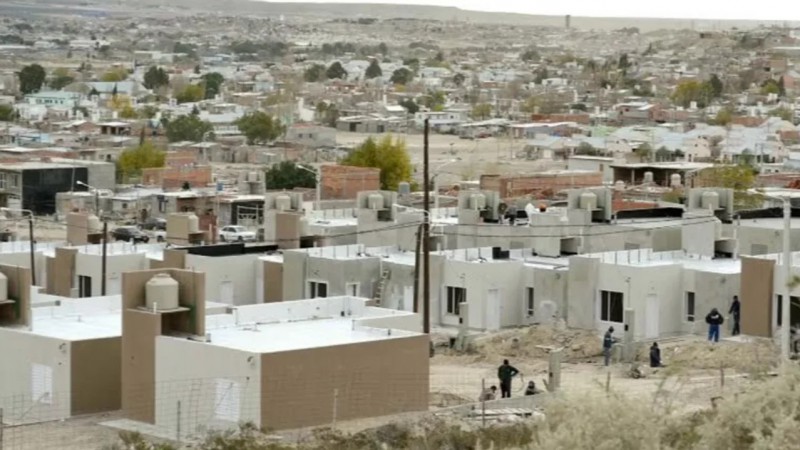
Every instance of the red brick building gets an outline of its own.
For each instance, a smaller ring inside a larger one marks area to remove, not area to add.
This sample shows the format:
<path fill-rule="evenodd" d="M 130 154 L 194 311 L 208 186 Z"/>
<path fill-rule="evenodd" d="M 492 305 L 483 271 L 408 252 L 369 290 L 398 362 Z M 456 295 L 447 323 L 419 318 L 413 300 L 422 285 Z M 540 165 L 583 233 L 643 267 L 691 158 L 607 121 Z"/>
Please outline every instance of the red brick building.
<path fill-rule="evenodd" d="M 498 191 L 502 199 L 514 198 L 534 194 L 538 194 L 544 191 L 555 193 L 561 190 L 573 188 L 603 186 L 603 181 L 601 172 L 577 171 L 552 171 L 518 176 L 482 175 L 480 179 L 480 189 Z"/>
<path fill-rule="evenodd" d="M 321 165 L 322 191 L 322 199 L 352 199 L 356 198 L 358 192 L 365 191 L 376 190 L 380 190 L 380 170 L 376 168 L 367 168 L 351 166 L 335 165 Z"/>

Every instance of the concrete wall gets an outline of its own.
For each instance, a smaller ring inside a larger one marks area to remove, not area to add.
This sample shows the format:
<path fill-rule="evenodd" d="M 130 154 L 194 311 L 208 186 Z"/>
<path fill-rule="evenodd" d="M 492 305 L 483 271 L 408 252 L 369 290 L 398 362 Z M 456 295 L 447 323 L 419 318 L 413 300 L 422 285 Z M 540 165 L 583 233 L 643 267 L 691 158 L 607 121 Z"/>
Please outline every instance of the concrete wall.
<path fill-rule="evenodd" d="M 446 325 L 459 325 L 459 316 L 447 313 L 447 286 L 466 288 L 466 300 L 469 305 L 468 327 L 475 329 L 485 329 L 494 330 L 500 327 L 520 324 L 521 300 L 519 286 L 522 262 L 516 261 L 501 262 L 497 261 L 482 263 L 450 260 L 444 262 L 442 276 L 439 282 L 431 284 L 435 287 L 431 301 L 437 303 L 439 310 L 439 323 Z M 490 290 L 498 290 L 498 302 L 493 302 L 489 296 Z"/>
<path fill-rule="evenodd" d="M 155 413 L 156 425 L 172 430 L 177 428 L 178 402 L 181 402 L 181 430 L 185 433 L 196 433 L 205 428 L 233 428 L 240 422 L 260 423 L 261 393 L 261 355 L 160 335 L 156 340 L 155 372 L 156 390 L 156 404 Z M 228 401 L 220 400 L 223 393 Z M 239 406 L 233 410 L 226 406 Z"/>
<path fill-rule="evenodd" d="M 567 322 L 570 327 L 589 329 L 595 328 L 599 317 L 594 306 L 597 291 L 600 261 L 596 258 L 580 256 L 570 258 L 570 268 L 568 273 L 569 301 L 567 305 Z"/>
<path fill-rule="evenodd" d="M 327 283 L 327 296 L 350 295 L 345 289 L 349 283 L 359 283 L 357 295 L 371 298 L 380 276 L 380 256 L 336 259 L 332 257 L 317 257 L 305 251 L 286 251 L 284 255 L 283 286 L 284 300 L 295 300 L 309 298 L 308 282 L 315 281 Z M 336 251 L 341 251 L 343 257 L 348 250 L 337 246 Z M 354 256 L 357 250 L 353 245 L 350 254 Z"/>
<path fill-rule="evenodd" d="M 740 274 L 725 274 L 689 269 L 683 269 L 683 295 L 681 299 L 681 320 L 684 332 L 702 335 L 706 334 L 708 329 L 705 323 L 705 317 L 712 308 L 716 308 L 722 313 L 726 320 L 722 333 L 727 334 L 732 322 L 728 313 L 734 295 L 740 295 L 741 287 Z M 686 316 L 686 292 L 695 292 L 695 322 L 688 322 Z"/>
<path fill-rule="evenodd" d="M 4 411 L 4 423 L 32 423 L 70 418 L 71 392 L 71 347 L 68 341 L 34 335 L 24 331 L 0 328 L 0 352 L 3 356 L 3 362 L 0 366 L 0 406 Z M 50 383 L 44 378 L 34 378 L 34 364 L 48 367 L 51 372 Z M 51 397 L 38 399 L 33 398 L 34 393 L 50 392 Z M 41 389 L 34 389 L 34 381 Z"/>
<path fill-rule="evenodd" d="M 530 265 L 522 265 L 521 280 L 519 292 L 519 304 L 520 324 L 532 324 L 546 322 L 553 318 L 542 316 L 540 308 L 544 302 L 552 302 L 556 308 L 555 313 L 556 318 L 566 318 L 567 311 L 568 293 L 567 285 L 568 281 L 568 271 L 565 269 L 547 268 Z M 529 287 L 534 289 L 534 317 L 529 317 L 527 313 L 527 291 Z"/>
<path fill-rule="evenodd" d="M 774 318 L 772 312 L 772 308 L 774 296 L 775 282 L 775 261 L 770 259 L 742 257 L 741 286 L 741 330 L 743 334 L 755 336 L 768 337 L 772 336 Z M 783 295 L 783 287 L 778 292 Z"/>
<path fill-rule="evenodd" d="M 149 264 L 144 253 L 136 253 L 132 254 L 125 254 L 107 255 L 106 260 L 106 295 L 122 294 L 122 288 L 121 283 L 122 273 L 143 270 L 149 268 Z M 73 281 L 73 286 L 78 288 L 78 276 L 87 276 L 91 277 L 91 296 L 98 296 L 102 295 L 101 289 L 102 271 L 102 256 L 97 254 L 89 254 L 78 252 L 75 258 L 75 278 Z"/>
<path fill-rule="evenodd" d="M 206 273 L 206 293 L 208 301 L 237 305 L 243 305 L 256 303 L 257 297 L 256 293 L 258 261 L 259 255 L 239 255 L 219 257 L 212 257 L 187 254 L 185 264 L 187 269 Z M 222 297 L 228 293 L 223 294 L 223 283 L 233 283 L 233 297 L 232 302 Z"/>
<path fill-rule="evenodd" d="M 775 228 L 748 226 L 742 225 L 737 232 L 737 236 L 739 240 L 739 253 L 742 255 L 750 255 L 754 256 L 773 253 L 778 253 L 782 251 L 782 242 L 783 231 L 781 227 Z M 800 229 L 792 228 L 791 235 L 792 251 L 800 251 Z"/>

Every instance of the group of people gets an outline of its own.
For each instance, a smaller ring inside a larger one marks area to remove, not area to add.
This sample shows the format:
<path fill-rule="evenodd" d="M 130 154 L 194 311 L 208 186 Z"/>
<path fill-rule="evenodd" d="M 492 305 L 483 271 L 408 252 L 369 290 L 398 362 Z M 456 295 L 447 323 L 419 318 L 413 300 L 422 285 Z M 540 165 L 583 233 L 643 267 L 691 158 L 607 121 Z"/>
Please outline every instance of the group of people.
<path fill-rule="evenodd" d="M 516 376 L 521 374 L 520 371 L 510 364 L 509 360 L 506 359 L 498 369 L 498 377 L 501 393 L 501 398 L 511 398 L 511 393 L 512 379 Z M 488 401 L 496 399 L 497 386 L 493 385 L 492 386 L 484 390 L 481 394 L 479 401 Z M 524 395 L 527 396 L 534 395 L 540 393 L 537 389 L 534 381 L 529 381 L 527 384 Z"/>
<path fill-rule="evenodd" d="M 521 373 L 506 359 L 498 369 L 497 374 L 500 386 L 501 398 L 511 398 L 512 379 Z M 724 321 L 723 317 L 715 307 L 704 317 L 708 327 L 708 341 L 719 342 L 720 328 Z M 603 346 L 604 363 L 607 367 L 610 363 L 612 348 L 619 340 L 614 337 L 614 327 L 610 326 L 603 337 Z M 741 306 L 738 296 L 734 296 L 729 312 L 733 320 L 732 336 L 740 334 L 740 316 Z M 654 368 L 663 367 L 660 349 L 657 342 L 653 342 L 649 350 L 650 367 Z M 493 385 L 481 392 L 480 401 L 487 401 L 496 399 L 497 386 Z M 529 381 L 525 390 L 525 396 L 539 394 L 534 381 Z"/>
<path fill-rule="evenodd" d="M 712 308 L 710 312 L 706 315 L 705 320 L 708 326 L 708 340 L 712 342 L 719 342 L 720 330 L 721 326 L 724 322 L 724 318 L 717 308 Z M 613 336 L 614 328 L 612 325 L 608 329 L 603 338 L 603 347 L 604 363 L 607 367 L 610 361 L 612 348 L 619 340 Z M 740 319 L 741 305 L 738 296 L 734 296 L 733 301 L 729 309 L 729 313 L 733 320 L 732 335 L 740 335 Z M 651 367 L 662 367 L 660 349 L 655 341 L 651 346 L 650 351 L 650 363 Z"/>

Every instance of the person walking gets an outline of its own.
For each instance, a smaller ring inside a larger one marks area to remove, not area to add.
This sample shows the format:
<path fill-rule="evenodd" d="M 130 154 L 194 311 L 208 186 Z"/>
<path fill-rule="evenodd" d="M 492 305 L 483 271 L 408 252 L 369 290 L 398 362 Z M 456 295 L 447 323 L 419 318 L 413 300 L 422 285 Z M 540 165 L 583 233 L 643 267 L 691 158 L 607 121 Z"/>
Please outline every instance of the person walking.
<path fill-rule="evenodd" d="M 511 386 L 513 377 L 520 373 L 516 368 L 510 365 L 509 360 L 505 359 L 503 363 L 498 369 L 498 376 L 500 383 L 501 394 L 501 398 L 511 398 Z"/>
<path fill-rule="evenodd" d="M 650 355 L 650 368 L 656 368 L 661 367 L 661 353 L 657 343 L 655 341 L 650 348 L 649 357 Z"/>
<path fill-rule="evenodd" d="M 609 327 L 609 328 L 605 334 L 603 340 L 603 348 L 604 362 L 605 366 L 608 366 L 610 362 L 611 352 L 613 346 L 616 341 L 617 340 L 613 337 L 614 329 L 613 327 Z"/>
<path fill-rule="evenodd" d="M 716 308 L 713 308 L 709 314 L 705 318 L 706 322 L 709 326 L 708 333 L 708 341 L 718 342 L 720 334 L 720 327 L 724 322 L 724 317 L 720 314 Z"/>
<path fill-rule="evenodd" d="M 733 301 L 730 307 L 729 312 L 733 320 L 733 326 L 732 335 L 735 336 L 740 334 L 740 310 L 741 306 L 737 295 L 733 296 Z"/>

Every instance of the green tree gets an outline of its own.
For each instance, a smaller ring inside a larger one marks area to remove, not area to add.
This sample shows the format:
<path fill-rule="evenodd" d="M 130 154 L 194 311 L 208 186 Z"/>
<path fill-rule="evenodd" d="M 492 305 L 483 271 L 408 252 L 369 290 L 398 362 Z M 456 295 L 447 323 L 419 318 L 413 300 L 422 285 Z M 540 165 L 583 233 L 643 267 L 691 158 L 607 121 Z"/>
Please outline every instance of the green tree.
<path fill-rule="evenodd" d="M 202 85 L 195 84 L 191 84 L 186 86 L 183 90 L 175 95 L 175 97 L 178 103 L 185 103 L 196 102 L 205 99 L 205 91 Z"/>
<path fill-rule="evenodd" d="M 38 64 L 33 64 L 26 66 L 18 73 L 19 85 L 20 91 L 24 94 L 28 94 L 38 92 L 44 83 L 46 76 L 44 68 Z"/>
<path fill-rule="evenodd" d="M 410 114 L 416 114 L 419 110 L 419 106 L 414 100 L 410 98 L 406 98 L 397 103 L 405 109 Z"/>
<path fill-rule="evenodd" d="M 762 95 L 775 94 L 780 96 L 781 90 L 779 84 L 775 79 L 769 79 L 762 83 L 760 91 Z"/>
<path fill-rule="evenodd" d="M 598 156 L 601 152 L 593 147 L 590 143 L 586 142 L 581 142 L 576 149 L 575 154 L 579 155 L 594 156 Z"/>
<path fill-rule="evenodd" d="M 752 194 L 748 191 L 754 187 L 756 179 L 757 171 L 752 167 L 746 164 L 739 164 L 735 165 L 716 165 L 700 172 L 699 176 L 704 185 L 733 189 L 734 193 L 734 209 L 748 209 L 760 206 L 763 202 L 763 198 L 756 194 Z"/>
<path fill-rule="evenodd" d="M 655 161 L 659 162 L 660 161 L 670 161 L 674 160 L 674 156 L 672 152 L 664 146 L 662 146 L 656 150 L 655 155 Z"/>
<path fill-rule="evenodd" d="M 676 88 L 671 97 L 674 103 L 685 108 L 690 106 L 692 102 L 696 102 L 699 108 L 706 107 L 712 98 L 712 90 L 709 83 L 700 82 L 695 80 L 689 80 L 680 83 Z"/>
<path fill-rule="evenodd" d="M 465 74 L 458 72 L 453 76 L 453 80 L 452 80 L 455 85 L 461 87 L 464 83 L 466 80 Z"/>
<path fill-rule="evenodd" d="M 768 113 L 769 116 L 774 117 L 778 117 L 785 121 L 792 122 L 794 121 L 794 113 L 791 109 L 784 107 L 780 107 L 770 110 Z"/>
<path fill-rule="evenodd" d="M 631 66 L 627 53 L 622 53 L 622 54 L 619 58 L 618 63 L 617 65 L 619 69 L 624 70 L 625 70 Z"/>
<path fill-rule="evenodd" d="M 446 101 L 446 96 L 444 92 L 439 90 L 428 93 L 430 94 L 421 97 L 422 101 L 421 103 L 425 106 L 431 110 L 437 111 L 442 109 Z"/>
<path fill-rule="evenodd" d="M 307 68 L 304 73 L 304 78 L 306 82 L 318 82 L 324 80 L 326 73 L 326 69 L 324 65 L 318 64 L 314 64 Z"/>
<path fill-rule="evenodd" d="M 336 127 L 336 123 L 339 117 L 339 112 L 337 107 L 333 104 L 329 104 L 325 102 L 321 101 L 316 105 L 317 120 L 322 123 L 328 126 L 332 127 Z"/>
<path fill-rule="evenodd" d="M 145 119 L 150 119 L 154 118 L 159 111 L 158 107 L 154 105 L 144 105 L 139 111 L 139 117 Z"/>
<path fill-rule="evenodd" d="M 376 78 L 382 76 L 382 70 L 377 60 L 378 59 L 373 59 L 368 67 L 365 72 L 365 79 L 371 79 Z"/>
<path fill-rule="evenodd" d="M 407 59 L 403 59 L 403 65 L 409 68 L 416 74 L 419 70 L 420 66 L 420 62 L 418 58 L 411 58 Z"/>
<path fill-rule="evenodd" d="M 184 115 L 171 120 L 165 120 L 165 125 L 166 135 L 169 142 L 189 141 L 196 142 L 200 142 L 206 140 L 206 138 L 213 139 L 213 126 L 208 122 L 201 120 L 197 115 Z"/>
<path fill-rule="evenodd" d="M 163 86 L 167 86 L 169 83 L 169 75 L 161 67 L 151 66 L 145 74 L 144 79 L 143 85 L 148 89 L 156 89 Z"/>
<path fill-rule="evenodd" d="M 733 120 L 734 115 L 734 111 L 732 107 L 726 106 L 719 110 L 716 115 L 714 119 L 712 119 L 712 123 L 716 125 L 722 126 L 726 126 L 730 124 Z"/>
<path fill-rule="evenodd" d="M 205 74 L 201 77 L 205 90 L 205 99 L 213 99 L 220 93 L 222 84 L 224 83 L 224 77 L 220 73 L 214 72 L 209 73 Z"/>
<path fill-rule="evenodd" d="M 288 190 L 296 188 L 314 188 L 316 185 L 316 178 L 315 174 L 301 168 L 293 161 L 284 161 L 273 166 L 265 172 L 265 183 L 267 189 L 276 190 L 284 189 Z"/>
<path fill-rule="evenodd" d="M 382 189 L 391 190 L 396 190 L 400 182 L 411 181 L 412 169 L 410 158 L 404 141 L 400 139 L 395 139 L 389 134 L 377 141 L 370 137 L 343 160 L 341 164 L 362 167 L 372 167 L 380 169 L 380 180 Z"/>
<path fill-rule="evenodd" d="M 471 116 L 473 119 L 482 120 L 486 119 L 490 117 L 492 112 L 492 108 L 491 104 L 486 103 L 482 103 L 474 106 L 471 112 Z"/>
<path fill-rule="evenodd" d="M 724 84 L 716 74 L 712 74 L 708 81 L 710 89 L 711 95 L 714 98 L 720 98 L 724 90 Z"/>
<path fill-rule="evenodd" d="M 114 68 L 104 73 L 101 77 L 101 81 L 108 82 L 117 82 L 124 81 L 128 76 L 128 71 L 123 68 Z"/>
<path fill-rule="evenodd" d="M 326 71 L 326 77 L 329 79 L 343 79 L 347 78 L 347 72 L 339 61 L 336 61 L 330 65 Z"/>
<path fill-rule="evenodd" d="M 413 72 L 405 67 L 402 67 L 395 70 L 391 75 L 390 82 L 397 85 L 405 85 L 412 81 L 414 76 Z"/>
<path fill-rule="evenodd" d="M 653 150 L 651 146 L 647 143 L 642 143 L 639 147 L 635 149 L 635 153 L 640 157 L 642 161 L 648 161 L 652 160 Z"/>
<path fill-rule="evenodd" d="M 0 104 L 0 121 L 8 122 L 15 120 L 16 113 L 12 105 Z"/>
<path fill-rule="evenodd" d="M 255 111 L 240 118 L 235 122 L 239 129 L 246 137 L 249 145 L 264 145 L 275 140 L 284 132 L 285 128 L 278 119 L 262 111 Z"/>
<path fill-rule="evenodd" d="M 52 79 L 50 80 L 49 84 L 50 88 L 56 90 L 60 90 L 74 82 L 74 77 L 67 75 L 54 75 Z"/>
<path fill-rule="evenodd" d="M 124 150 L 117 160 L 117 167 L 118 181 L 123 182 L 127 182 L 133 178 L 137 178 L 141 175 L 142 169 L 151 168 L 163 167 L 165 163 L 165 152 L 158 149 L 148 142 L 146 142 L 137 147 Z"/>
<path fill-rule="evenodd" d="M 538 52 L 534 49 L 526 49 L 521 55 L 520 57 L 522 61 L 526 62 L 530 62 L 538 60 L 540 57 Z"/>

